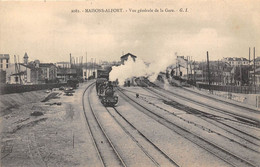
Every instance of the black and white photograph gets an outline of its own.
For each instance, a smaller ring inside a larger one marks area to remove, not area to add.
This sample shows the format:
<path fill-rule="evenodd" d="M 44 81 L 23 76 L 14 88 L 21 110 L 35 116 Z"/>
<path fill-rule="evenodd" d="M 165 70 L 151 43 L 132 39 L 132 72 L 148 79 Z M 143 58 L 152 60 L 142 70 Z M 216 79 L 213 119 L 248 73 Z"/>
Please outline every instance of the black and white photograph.
<path fill-rule="evenodd" d="M 1 154 L 0 166 L 5 167 L 209 167 L 260 167 L 260 0 L 254 0 L 134 0 L 80 0 L 76 1 L 40 0 L 0 0 L 0 141 Z"/>

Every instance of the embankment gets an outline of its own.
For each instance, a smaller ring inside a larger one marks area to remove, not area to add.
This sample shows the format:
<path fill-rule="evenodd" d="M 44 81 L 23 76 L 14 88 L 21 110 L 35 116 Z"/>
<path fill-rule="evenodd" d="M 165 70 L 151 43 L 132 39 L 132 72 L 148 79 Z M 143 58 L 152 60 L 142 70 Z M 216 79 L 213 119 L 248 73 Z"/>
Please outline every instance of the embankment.
<path fill-rule="evenodd" d="M 38 102 L 36 101 L 41 101 L 46 95 L 45 91 L 41 90 L 39 91 L 35 91 L 20 93 L 16 93 L 10 94 L 0 95 L 0 116 L 4 115 L 10 112 L 10 109 L 14 108 L 31 103 Z"/>

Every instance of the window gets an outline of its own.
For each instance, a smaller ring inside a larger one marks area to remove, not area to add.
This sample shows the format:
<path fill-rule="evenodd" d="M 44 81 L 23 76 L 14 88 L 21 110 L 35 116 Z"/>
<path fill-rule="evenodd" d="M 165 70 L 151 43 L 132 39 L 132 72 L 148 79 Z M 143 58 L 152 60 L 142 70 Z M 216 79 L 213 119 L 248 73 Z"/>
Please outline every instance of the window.
<path fill-rule="evenodd" d="M 1 58 L 0 63 L 3 63 L 3 59 L 2 60 Z"/>
<path fill-rule="evenodd" d="M 2 69 L 3 68 L 3 64 L 0 64 L 0 68 Z"/>
<path fill-rule="evenodd" d="M 9 61 L 9 59 L 6 59 L 6 63 L 10 62 Z"/>
<path fill-rule="evenodd" d="M 6 64 L 6 68 L 8 68 L 8 64 Z"/>

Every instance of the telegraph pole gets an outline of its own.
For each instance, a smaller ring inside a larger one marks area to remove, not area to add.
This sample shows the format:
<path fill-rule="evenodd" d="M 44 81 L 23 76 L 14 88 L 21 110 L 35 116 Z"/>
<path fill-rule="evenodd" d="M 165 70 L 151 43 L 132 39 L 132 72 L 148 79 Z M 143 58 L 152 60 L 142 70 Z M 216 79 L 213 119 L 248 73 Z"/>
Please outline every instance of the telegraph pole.
<path fill-rule="evenodd" d="M 187 55 L 187 82 L 189 78 L 188 69 L 188 63 L 189 57 Z"/>
<path fill-rule="evenodd" d="M 70 52 L 70 69 L 71 67 L 72 61 L 71 54 Z"/>
<path fill-rule="evenodd" d="M 196 75 L 195 77 L 196 73 L 195 68 L 196 70 L 195 65 L 195 59 L 193 63 L 194 72 L 192 73 L 194 73 L 193 77 L 194 75 L 193 81 L 194 79 L 194 84 L 196 87 Z"/>
<path fill-rule="evenodd" d="M 94 71 L 95 75 L 94 78 L 96 78 L 96 59 L 95 57 L 95 62 L 93 63 L 94 65 Z"/>
<path fill-rule="evenodd" d="M 256 94 L 256 84 L 255 71 L 255 46 L 254 49 L 254 82 L 255 92 Z"/>
<path fill-rule="evenodd" d="M 176 76 L 178 75 L 178 66 L 177 66 L 177 61 L 176 61 Z M 176 59 L 177 60 L 177 59 Z"/>
<path fill-rule="evenodd" d="M 249 59 L 248 72 L 248 83 L 250 86 L 250 54 L 251 48 L 249 46 Z"/>
<path fill-rule="evenodd" d="M 208 73 L 208 77 L 209 89 L 210 89 L 211 84 L 210 75 L 209 62 L 209 55 L 207 50 L 207 61 Z"/>
<path fill-rule="evenodd" d="M 192 71 L 192 58 L 191 56 L 190 63 L 190 67 L 191 77 L 191 81 L 192 79 L 193 74 Z"/>
<path fill-rule="evenodd" d="M 86 77 L 88 81 L 88 52 L 86 52 Z"/>
<path fill-rule="evenodd" d="M 219 63 L 219 59 L 218 61 L 218 70 L 219 80 L 219 84 L 220 86 L 222 82 L 221 79 L 221 72 Z"/>
<path fill-rule="evenodd" d="M 242 65 L 240 65 L 240 86 L 242 86 Z"/>
<path fill-rule="evenodd" d="M 204 60 L 203 59 L 201 64 L 202 66 L 202 82 L 204 82 Z"/>

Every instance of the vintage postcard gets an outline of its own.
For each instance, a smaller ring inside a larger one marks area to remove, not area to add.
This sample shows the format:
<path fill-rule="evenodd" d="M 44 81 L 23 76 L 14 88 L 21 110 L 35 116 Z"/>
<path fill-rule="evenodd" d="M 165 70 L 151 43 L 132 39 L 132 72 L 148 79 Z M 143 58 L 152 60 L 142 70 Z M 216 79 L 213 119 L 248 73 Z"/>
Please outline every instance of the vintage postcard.
<path fill-rule="evenodd" d="M 162 166 L 194 167 L 245 166 L 260 167 L 260 58 L 259 54 L 260 40 L 260 1 L 256 0 L 147 0 L 143 1 L 131 0 L 104 0 L 68 1 L 30 0 L 16 1 L 0 0 L 0 118 L 1 154 L 0 167 L 32 167 L 37 166 L 60 167 L 107 167 L 124 166 L 139 167 Z"/>

